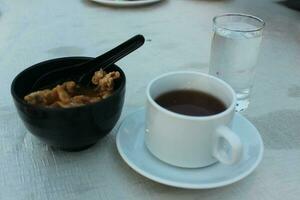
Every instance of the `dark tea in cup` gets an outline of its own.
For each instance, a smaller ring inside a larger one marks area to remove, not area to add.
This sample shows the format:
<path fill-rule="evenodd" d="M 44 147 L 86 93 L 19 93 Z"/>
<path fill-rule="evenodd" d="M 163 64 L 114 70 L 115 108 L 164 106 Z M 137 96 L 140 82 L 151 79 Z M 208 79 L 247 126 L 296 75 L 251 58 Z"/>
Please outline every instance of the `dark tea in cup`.
<path fill-rule="evenodd" d="M 226 110 L 226 107 L 222 101 L 210 94 L 201 91 L 193 90 L 174 90 L 162 94 L 155 99 L 156 103 L 170 111 L 176 112 L 176 113 L 185 115 L 194 116 L 207 116 L 217 114 Z"/>

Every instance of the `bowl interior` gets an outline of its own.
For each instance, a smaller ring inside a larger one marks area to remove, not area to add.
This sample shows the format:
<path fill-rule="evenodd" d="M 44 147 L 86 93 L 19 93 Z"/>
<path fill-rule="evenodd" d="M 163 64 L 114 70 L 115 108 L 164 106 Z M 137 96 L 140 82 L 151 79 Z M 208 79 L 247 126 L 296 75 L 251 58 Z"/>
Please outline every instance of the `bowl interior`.
<path fill-rule="evenodd" d="M 13 81 L 11 87 L 11 91 L 12 95 L 16 101 L 23 104 L 27 104 L 23 99 L 25 95 L 29 94 L 31 91 L 32 93 L 31 88 L 32 86 L 38 78 L 49 71 L 57 69 L 61 67 L 78 64 L 89 60 L 93 58 L 90 57 L 67 57 L 63 58 L 59 58 L 45 61 L 34 65 L 26 69 L 17 75 L 16 77 Z M 125 74 L 118 66 L 114 65 L 105 71 L 119 71 L 121 75 L 121 78 L 116 80 L 115 83 L 115 93 L 122 89 L 124 87 L 125 83 Z M 58 80 L 53 80 L 53 84 L 54 83 Z"/>

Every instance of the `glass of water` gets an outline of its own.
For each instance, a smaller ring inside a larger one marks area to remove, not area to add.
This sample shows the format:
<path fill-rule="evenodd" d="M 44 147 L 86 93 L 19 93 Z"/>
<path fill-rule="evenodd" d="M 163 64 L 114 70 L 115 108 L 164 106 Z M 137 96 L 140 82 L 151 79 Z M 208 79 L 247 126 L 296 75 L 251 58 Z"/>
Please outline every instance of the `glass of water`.
<path fill-rule="evenodd" d="M 248 108 L 251 89 L 253 85 L 253 81 L 255 73 L 256 64 L 262 38 L 262 32 L 265 25 L 265 22 L 259 18 L 254 16 L 243 14 L 236 14 L 226 14 L 214 17 L 213 20 L 213 27 L 214 33 L 212 43 L 210 61 L 209 73 L 224 80 L 232 86 L 237 95 L 237 100 L 236 111 L 242 111 Z"/>

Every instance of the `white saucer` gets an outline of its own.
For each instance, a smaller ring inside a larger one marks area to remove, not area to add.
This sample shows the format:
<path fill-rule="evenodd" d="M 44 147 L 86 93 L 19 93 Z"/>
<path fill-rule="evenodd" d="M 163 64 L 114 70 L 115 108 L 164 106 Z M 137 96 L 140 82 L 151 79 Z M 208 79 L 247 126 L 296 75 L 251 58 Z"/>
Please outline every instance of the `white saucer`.
<path fill-rule="evenodd" d="M 245 118 L 236 112 L 233 122 L 233 130 L 239 134 L 244 145 L 244 152 L 243 159 L 238 163 L 232 166 L 219 163 L 203 168 L 191 169 L 172 166 L 161 161 L 152 155 L 148 150 L 144 144 L 144 133 L 145 109 L 141 109 L 126 117 L 119 128 L 116 141 L 118 150 L 121 156 L 128 165 L 134 170 L 144 176 L 152 180 L 166 185 L 184 188 L 196 189 L 213 188 L 224 186 L 238 181 L 250 174 L 258 165 L 262 159 L 263 151 L 263 143 L 259 133 L 255 127 Z"/>
<path fill-rule="evenodd" d="M 143 5 L 152 4 L 160 1 L 162 0 L 92 0 L 92 1 L 106 5 L 113 6 L 122 7 L 139 6 Z"/>

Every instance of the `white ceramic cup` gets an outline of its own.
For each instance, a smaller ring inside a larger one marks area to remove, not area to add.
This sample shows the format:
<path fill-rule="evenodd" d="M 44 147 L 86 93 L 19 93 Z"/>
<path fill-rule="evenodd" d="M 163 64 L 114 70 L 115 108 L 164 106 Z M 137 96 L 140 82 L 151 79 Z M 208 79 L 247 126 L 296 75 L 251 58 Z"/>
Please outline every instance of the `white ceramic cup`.
<path fill-rule="evenodd" d="M 146 118 L 145 143 L 150 152 L 159 159 L 165 162 L 175 166 L 191 168 L 204 167 L 212 164 L 218 161 L 225 164 L 235 164 L 241 159 L 243 146 L 239 138 L 238 134 L 233 132 L 230 127 L 235 111 L 234 111 L 236 99 L 233 89 L 225 82 L 217 78 L 204 73 L 187 71 L 180 71 L 178 72 L 172 72 L 164 74 L 156 78 L 149 83 L 146 91 L 147 95 Z M 191 116 L 180 114 L 167 110 L 156 103 L 155 99 L 162 94 L 171 91 L 183 89 L 194 90 L 201 91 L 212 95 L 222 101 L 226 106 L 226 110 L 218 114 L 207 116 Z"/>

